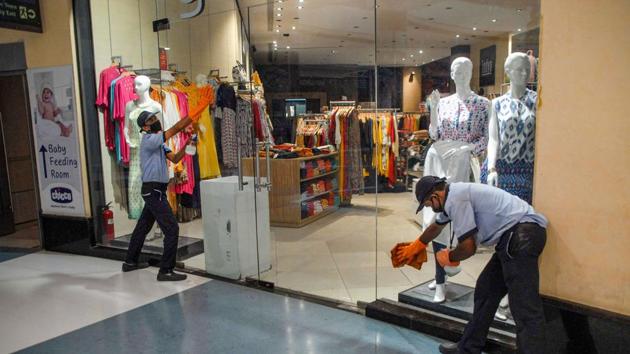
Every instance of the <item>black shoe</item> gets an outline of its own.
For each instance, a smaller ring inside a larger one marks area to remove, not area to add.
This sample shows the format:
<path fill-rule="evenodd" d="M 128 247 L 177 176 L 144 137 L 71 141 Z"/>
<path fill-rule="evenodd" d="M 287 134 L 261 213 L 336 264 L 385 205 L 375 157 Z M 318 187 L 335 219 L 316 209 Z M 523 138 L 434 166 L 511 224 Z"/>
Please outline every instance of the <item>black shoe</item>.
<path fill-rule="evenodd" d="M 140 269 L 148 268 L 150 264 L 146 263 L 130 263 L 124 262 L 122 266 L 122 271 L 124 272 L 128 272 Z"/>
<path fill-rule="evenodd" d="M 458 347 L 458 343 L 447 342 L 445 343 L 440 344 L 439 349 L 440 353 L 447 354 L 455 354 L 459 353 Z"/>
<path fill-rule="evenodd" d="M 160 281 L 182 281 L 186 279 L 187 279 L 187 275 L 183 274 L 179 274 L 174 272 L 171 270 L 172 271 L 164 272 L 159 272 L 157 276 L 157 280 Z"/>

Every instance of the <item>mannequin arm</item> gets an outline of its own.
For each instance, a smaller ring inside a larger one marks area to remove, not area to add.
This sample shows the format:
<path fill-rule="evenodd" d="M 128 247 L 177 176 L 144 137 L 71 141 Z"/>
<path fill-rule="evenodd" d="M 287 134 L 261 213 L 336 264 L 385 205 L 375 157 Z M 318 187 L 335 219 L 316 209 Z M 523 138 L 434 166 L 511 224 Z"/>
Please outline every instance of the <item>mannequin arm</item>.
<path fill-rule="evenodd" d="M 495 170 L 496 166 L 496 162 L 498 155 L 499 143 L 498 120 L 496 113 L 493 108 L 494 104 L 490 107 L 490 118 L 488 132 L 489 137 L 488 144 L 488 165 L 487 163 L 488 171 L 488 179 L 487 183 L 490 185 L 496 186 L 496 180 L 497 174 Z"/>
<path fill-rule="evenodd" d="M 137 148 L 138 146 L 134 144 L 131 143 L 130 134 L 130 129 L 132 129 L 137 128 L 137 124 L 133 124 L 136 122 L 132 122 L 129 117 L 131 112 L 131 106 L 134 102 L 129 102 L 126 107 L 125 112 L 125 127 L 123 131 L 124 136 L 125 140 L 130 147 L 133 148 Z"/>
<path fill-rule="evenodd" d="M 430 110 L 430 120 L 429 133 L 430 137 L 434 140 L 438 140 L 439 136 L 438 131 L 438 110 L 440 95 L 438 91 L 434 90 L 429 98 Z"/>

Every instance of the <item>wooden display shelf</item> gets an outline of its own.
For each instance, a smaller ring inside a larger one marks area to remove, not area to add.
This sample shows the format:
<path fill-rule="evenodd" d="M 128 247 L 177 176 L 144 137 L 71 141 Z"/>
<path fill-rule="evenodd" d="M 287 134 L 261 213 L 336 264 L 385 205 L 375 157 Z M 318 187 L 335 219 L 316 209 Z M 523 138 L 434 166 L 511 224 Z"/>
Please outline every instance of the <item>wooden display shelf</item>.
<path fill-rule="evenodd" d="M 330 172 L 328 172 L 324 174 L 320 174 L 320 175 L 307 178 L 301 179 L 301 182 L 305 182 L 313 180 L 320 178 L 329 176 L 334 175 L 336 175 L 338 171 L 338 168 Z"/>
<path fill-rule="evenodd" d="M 270 162 L 272 171 L 271 176 L 272 187 L 269 195 L 270 221 L 272 226 L 291 227 L 301 227 L 337 210 L 337 206 L 329 208 L 317 215 L 302 220 L 301 213 L 302 194 L 301 187 L 301 183 L 325 177 L 337 177 L 338 169 L 328 173 L 304 179 L 301 178 L 301 162 L 323 159 L 337 158 L 338 153 L 332 153 L 309 157 L 289 159 L 272 159 Z M 244 176 L 254 176 L 255 166 L 255 158 L 243 158 L 243 172 Z M 260 173 L 262 177 L 267 177 L 267 162 L 265 157 L 260 157 Z M 316 195 L 304 200 L 305 201 L 316 198 Z M 337 188 L 332 191 L 337 194 Z"/>
<path fill-rule="evenodd" d="M 328 208 L 316 215 L 309 217 L 300 220 L 300 222 L 296 224 L 292 223 L 272 223 L 272 226 L 281 227 L 299 228 L 305 226 L 318 220 L 338 210 L 339 208 L 337 205 L 332 207 Z"/>
<path fill-rule="evenodd" d="M 338 189 L 331 189 L 333 190 L 328 190 L 324 192 L 321 192 L 317 194 L 310 196 L 301 199 L 301 202 L 309 201 L 309 200 L 326 195 L 332 192 L 335 193 L 339 192 L 338 191 Z"/>

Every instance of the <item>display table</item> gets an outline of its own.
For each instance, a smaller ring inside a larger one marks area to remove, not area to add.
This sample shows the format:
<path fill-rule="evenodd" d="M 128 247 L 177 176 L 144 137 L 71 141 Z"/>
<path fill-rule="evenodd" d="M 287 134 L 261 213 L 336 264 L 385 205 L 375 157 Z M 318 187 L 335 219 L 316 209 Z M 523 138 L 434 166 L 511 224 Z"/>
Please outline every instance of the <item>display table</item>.
<path fill-rule="evenodd" d="M 269 194 L 270 220 L 272 226 L 291 227 L 301 227 L 317 220 L 337 210 L 339 205 L 338 180 L 338 153 L 310 157 L 287 159 L 271 159 L 271 178 L 272 188 Z M 255 166 L 254 168 L 255 159 L 246 157 L 243 161 L 243 170 L 244 176 L 254 176 Z M 267 177 L 266 158 L 260 157 L 260 172 L 263 177 Z"/>

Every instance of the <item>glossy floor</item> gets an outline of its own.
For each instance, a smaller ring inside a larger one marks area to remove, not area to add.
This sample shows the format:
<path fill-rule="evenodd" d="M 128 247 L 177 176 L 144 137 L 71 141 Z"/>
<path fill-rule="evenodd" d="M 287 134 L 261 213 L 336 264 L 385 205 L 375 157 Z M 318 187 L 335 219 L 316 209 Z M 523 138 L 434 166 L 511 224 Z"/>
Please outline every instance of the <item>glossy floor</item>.
<path fill-rule="evenodd" d="M 183 283 L 166 284 L 155 282 L 155 268 L 122 274 L 119 262 L 86 257 L 40 252 L 19 257 L 0 263 L 0 353 L 21 350 L 26 353 L 325 353 L 437 353 L 438 339 L 356 314 L 258 290 L 193 276 Z"/>
<path fill-rule="evenodd" d="M 414 240 L 422 231 L 414 219 L 415 208 L 411 193 L 388 193 L 378 195 L 378 199 L 372 194 L 352 197 L 353 207 L 344 208 L 309 225 L 298 229 L 273 227 L 271 231 L 272 259 L 272 270 L 262 273 L 262 279 L 274 282 L 277 286 L 353 303 L 360 301 L 370 302 L 378 298 L 398 299 L 398 293 L 434 278 L 435 271 L 434 260 L 430 249 L 429 260 L 420 271 L 410 267 L 395 269 L 391 266 L 389 251 L 396 243 Z M 473 287 L 479 274 L 491 256 L 489 250 L 479 250 L 478 254 L 462 263 L 462 272 L 448 281 Z M 182 235 L 202 235 L 201 221 L 181 225 Z M 205 255 L 201 254 L 185 261 L 187 267 L 205 269 Z M 375 211 L 378 203 L 378 219 Z"/>

